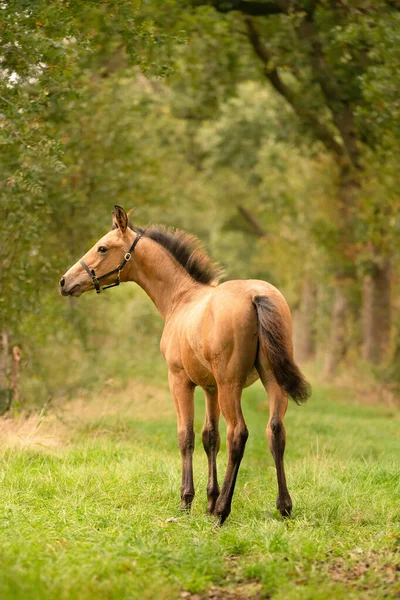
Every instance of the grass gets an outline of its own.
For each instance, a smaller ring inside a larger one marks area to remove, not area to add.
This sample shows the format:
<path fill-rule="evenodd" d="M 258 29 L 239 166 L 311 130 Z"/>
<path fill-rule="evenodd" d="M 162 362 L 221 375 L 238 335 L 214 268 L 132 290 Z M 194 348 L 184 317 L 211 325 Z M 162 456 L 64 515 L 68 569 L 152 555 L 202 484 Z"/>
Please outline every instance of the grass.
<path fill-rule="evenodd" d="M 238 480 L 231 517 L 222 528 L 216 527 L 213 519 L 205 516 L 206 461 L 199 437 L 204 409 L 200 392 L 197 398 L 197 447 L 194 460 L 197 495 L 190 516 L 179 512 L 180 462 L 177 447 L 175 417 L 167 392 L 138 386 L 114 397 L 110 391 L 88 403 L 74 402 L 56 416 L 4 421 L 0 433 L 4 441 L 0 451 L 0 599 L 137 599 L 212 598 L 216 599 L 263 598 L 306 599 L 399 598 L 400 538 L 399 418 L 394 409 L 357 405 L 343 395 L 317 386 L 309 403 L 303 407 L 290 406 L 286 420 L 288 439 L 286 462 L 289 486 L 295 506 L 292 520 L 281 520 L 275 508 L 276 476 L 264 435 L 268 409 L 262 387 L 255 385 L 244 393 L 243 405 L 250 436 Z M 226 460 L 225 444 L 218 459 L 221 476 Z"/>

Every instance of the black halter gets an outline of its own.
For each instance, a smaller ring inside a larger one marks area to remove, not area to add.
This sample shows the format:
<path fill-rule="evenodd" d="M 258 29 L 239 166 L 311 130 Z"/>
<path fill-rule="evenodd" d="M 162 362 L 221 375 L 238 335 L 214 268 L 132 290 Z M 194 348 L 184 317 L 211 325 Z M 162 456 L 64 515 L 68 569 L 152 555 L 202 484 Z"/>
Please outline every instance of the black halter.
<path fill-rule="evenodd" d="M 133 253 L 136 246 L 139 241 L 144 234 L 144 230 L 142 233 L 138 234 L 128 251 L 125 255 L 123 260 L 118 267 L 111 271 L 103 275 L 96 277 L 95 270 L 88 267 L 85 262 L 81 258 L 79 261 L 82 266 L 89 275 L 98 294 L 103 290 L 120 285 L 120 274 L 126 264 L 131 258 L 132 253 Z M 117 273 L 117 276 L 115 282 L 109 285 L 105 286 L 101 288 L 99 282 L 102 278 L 103 279 L 115 273 Z"/>

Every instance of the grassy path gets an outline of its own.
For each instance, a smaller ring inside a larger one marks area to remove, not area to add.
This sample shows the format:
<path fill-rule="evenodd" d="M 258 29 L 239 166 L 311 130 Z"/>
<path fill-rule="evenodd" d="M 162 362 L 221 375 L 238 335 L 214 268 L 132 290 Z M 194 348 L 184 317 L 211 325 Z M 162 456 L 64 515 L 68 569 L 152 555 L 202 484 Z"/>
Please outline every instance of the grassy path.
<path fill-rule="evenodd" d="M 393 409 L 355 405 L 332 397 L 332 393 L 318 388 L 306 407 L 291 405 L 286 420 L 288 443 L 286 458 L 288 481 L 295 508 L 291 521 L 282 521 L 275 510 L 276 480 L 264 433 L 267 417 L 266 399 L 261 387 L 254 386 L 245 393 L 243 405 L 250 436 L 239 476 L 231 517 L 221 530 L 205 514 L 206 462 L 199 435 L 204 411 L 200 393 L 197 398 L 197 444 L 194 463 L 197 494 L 191 516 L 179 513 L 180 461 L 176 443 L 175 418 L 167 392 L 152 394 L 139 389 L 115 399 L 108 395 L 85 406 L 74 404 L 58 421 L 41 425 L 26 433 L 24 424 L 5 423 L 0 430 L 3 440 L 0 450 L 0 599 L 164 599 L 187 598 L 197 599 L 280 598 L 286 599 L 399 598 L 400 530 L 400 420 Z M 224 443 L 219 458 L 220 474 L 224 468 L 226 456 Z"/>

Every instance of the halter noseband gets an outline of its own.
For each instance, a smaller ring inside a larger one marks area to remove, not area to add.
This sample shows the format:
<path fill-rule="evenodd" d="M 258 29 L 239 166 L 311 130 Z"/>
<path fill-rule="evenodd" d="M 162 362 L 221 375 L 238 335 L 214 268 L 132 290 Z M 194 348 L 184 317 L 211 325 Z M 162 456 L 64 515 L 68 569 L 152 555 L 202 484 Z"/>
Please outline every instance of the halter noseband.
<path fill-rule="evenodd" d="M 131 246 L 128 251 L 125 255 L 123 260 L 118 267 L 111 271 L 103 275 L 97 277 L 94 269 L 90 269 L 82 259 L 79 260 L 80 263 L 85 270 L 88 274 L 91 279 L 97 294 L 106 289 L 120 285 L 120 274 L 126 264 L 131 258 L 132 253 L 133 253 L 136 246 L 139 241 L 144 234 L 144 230 L 143 232 L 137 235 Z M 103 279 L 117 272 L 116 280 L 112 284 L 105 286 L 101 288 L 99 282 L 102 278 Z"/>

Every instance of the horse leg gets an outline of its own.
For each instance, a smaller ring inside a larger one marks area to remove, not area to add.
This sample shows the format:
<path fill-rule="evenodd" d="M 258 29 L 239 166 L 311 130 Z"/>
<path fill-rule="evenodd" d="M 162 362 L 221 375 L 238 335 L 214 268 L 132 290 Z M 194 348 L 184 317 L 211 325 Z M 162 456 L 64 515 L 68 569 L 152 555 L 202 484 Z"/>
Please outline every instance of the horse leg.
<path fill-rule="evenodd" d="M 286 442 L 286 435 L 283 420 L 287 409 L 288 401 L 287 395 L 283 393 L 276 381 L 272 378 L 266 378 L 260 373 L 261 379 L 267 391 L 269 398 L 269 407 L 270 415 L 266 430 L 267 437 L 270 450 L 275 462 L 278 485 L 278 495 L 276 505 L 282 516 L 290 517 L 292 509 L 292 501 L 287 486 L 284 465 L 284 454 Z"/>
<path fill-rule="evenodd" d="M 202 438 L 204 449 L 208 458 L 208 478 L 207 493 L 208 501 L 207 514 L 213 514 L 218 497 L 220 493 L 220 489 L 218 484 L 216 459 L 220 447 L 219 422 L 220 410 L 218 402 L 218 394 L 217 390 L 211 389 L 205 389 L 206 407 L 206 413 L 205 420 L 202 432 Z"/>
<path fill-rule="evenodd" d="M 248 436 L 248 432 L 241 409 L 241 397 L 242 391 L 241 387 L 224 385 L 218 388 L 218 399 L 220 408 L 227 424 L 227 433 L 228 461 L 224 480 L 221 492 L 216 503 L 214 514 L 218 516 L 221 524 L 226 520 L 231 510 L 231 504 L 237 476 Z"/>
<path fill-rule="evenodd" d="M 195 494 L 193 479 L 192 457 L 194 449 L 195 434 L 193 429 L 194 413 L 194 384 L 189 380 L 184 372 L 182 371 L 176 373 L 169 373 L 169 384 L 172 396 L 175 404 L 177 415 L 178 439 L 182 462 L 181 504 L 182 509 L 190 510 L 191 504 Z"/>

